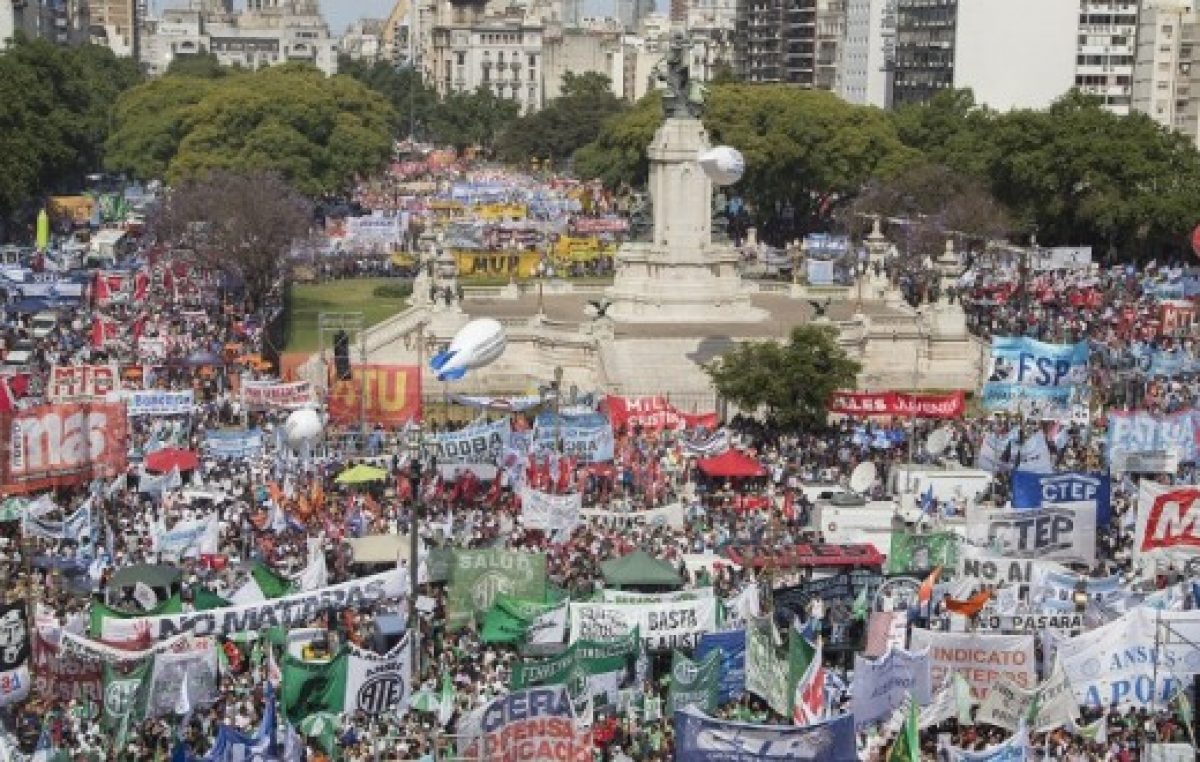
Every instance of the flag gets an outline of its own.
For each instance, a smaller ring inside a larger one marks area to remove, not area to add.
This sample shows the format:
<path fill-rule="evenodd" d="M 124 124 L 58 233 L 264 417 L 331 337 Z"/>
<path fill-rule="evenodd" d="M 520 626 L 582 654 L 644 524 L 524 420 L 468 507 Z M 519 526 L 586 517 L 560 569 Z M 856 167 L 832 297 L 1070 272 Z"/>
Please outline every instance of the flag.
<path fill-rule="evenodd" d="M 852 607 L 853 617 L 857 620 L 865 620 L 869 613 L 869 608 L 867 590 L 865 583 L 861 588 L 853 603 Z"/>
<path fill-rule="evenodd" d="M 1175 712 L 1177 718 L 1182 725 L 1187 729 L 1191 744 L 1195 747 L 1196 743 L 1194 733 L 1193 718 L 1193 711 L 1185 689 L 1181 688 L 1171 700 L 1171 705 Z"/>
<path fill-rule="evenodd" d="M 946 602 L 946 607 L 949 612 L 970 618 L 977 616 L 990 599 L 992 595 L 991 590 L 983 590 L 976 593 L 965 600 L 948 599 Z"/>
<path fill-rule="evenodd" d="M 932 570 L 925 580 L 920 584 L 918 592 L 918 602 L 923 605 L 928 604 L 932 597 L 934 587 L 937 583 L 942 571 L 942 567 L 938 566 Z"/>
<path fill-rule="evenodd" d="M 921 495 L 921 508 L 923 513 L 930 513 L 934 509 L 936 502 L 933 491 L 933 485 L 931 481 L 926 491 Z"/>
<path fill-rule="evenodd" d="M 910 698 L 906 703 L 908 704 L 904 725 L 901 730 L 888 755 L 887 762 L 921 762 L 917 703 Z"/>
<path fill-rule="evenodd" d="M 802 654 L 807 655 L 807 661 L 796 682 L 793 703 L 793 720 L 796 725 L 803 726 L 813 725 L 825 719 L 825 672 L 822 662 L 822 648 L 820 640 L 814 645 L 793 632 L 790 638 L 800 643 L 793 643 L 793 649 L 797 649 Z"/>
<path fill-rule="evenodd" d="M 261 562 L 256 562 L 251 570 L 250 577 L 233 595 L 231 599 L 234 603 L 241 605 L 282 597 L 293 592 L 294 587 L 291 581 L 271 569 Z"/>
<path fill-rule="evenodd" d="M 456 707 L 456 694 L 452 677 L 450 676 L 449 672 L 444 672 L 442 678 L 441 692 L 438 713 L 439 724 L 443 727 L 447 725 L 452 718 Z"/>
<path fill-rule="evenodd" d="M 328 661 L 309 662 L 298 659 L 290 654 L 284 654 L 282 670 L 282 687 L 280 698 L 284 713 L 291 722 L 298 723 L 309 715 L 321 712 L 340 713 L 344 708 L 348 673 L 348 653 L 343 650 Z"/>

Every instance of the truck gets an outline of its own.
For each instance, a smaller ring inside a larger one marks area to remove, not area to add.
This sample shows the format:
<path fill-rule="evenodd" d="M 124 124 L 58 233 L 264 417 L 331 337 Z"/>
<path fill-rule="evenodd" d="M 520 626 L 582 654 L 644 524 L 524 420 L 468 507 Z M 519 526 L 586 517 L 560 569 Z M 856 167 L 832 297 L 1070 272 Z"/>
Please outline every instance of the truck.
<path fill-rule="evenodd" d="M 902 514 L 907 521 L 915 521 L 921 512 L 921 501 L 924 495 L 931 491 L 934 499 L 940 502 L 961 499 L 972 503 L 992 490 L 993 476 L 989 471 L 956 465 L 899 464 L 893 467 L 889 475 L 888 492 L 899 502 Z"/>
<path fill-rule="evenodd" d="M 899 511 L 899 504 L 891 500 L 869 500 L 861 496 L 846 492 L 840 492 L 829 497 L 816 500 L 812 514 L 811 528 L 821 532 L 824 542 L 836 544 L 869 544 L 885 556 L 890 550 L 890 540 Z"/>

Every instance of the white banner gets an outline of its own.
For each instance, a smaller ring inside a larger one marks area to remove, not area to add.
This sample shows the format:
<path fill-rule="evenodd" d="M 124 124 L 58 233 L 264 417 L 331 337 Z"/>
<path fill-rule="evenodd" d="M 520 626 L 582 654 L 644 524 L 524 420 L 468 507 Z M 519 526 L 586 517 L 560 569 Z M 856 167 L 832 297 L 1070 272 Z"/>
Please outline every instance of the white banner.
<path fill-rule="evenodd" d="M 991 508 L 973 503 L 968 506 L 966 534 L 971 543 L 991 548 L 1004 557 L 1012 559 L 1029 558 L 1070 560 L 1090 564 L 1095 561 L 1096 519 L 1096 502 L 1051 503 L 1039 509 L 1025 510 L 1008 510 Z"/>
<path fill-rule="evenodd" d="M 566 636 L 566 627 L 568 615 L 569 602 L 565 601 L 536 617 L 531 623 L 526 631 L 525 638 L 527 643 L 534 644 L 562 644 Z"/>
<path fill-rule="evenodd" d="M 351 713 L 360 711 L 372 717 L 406 705 L 411 692 L 410 675 L 411 650 L 406 636 L 386 654 L 380 655 L 349 645 L 344 711 Z"/>
<path fill-rule="evenodd" d="M 565 542 L 580 522 L 580 510 L 582 506 L 582 493 L 574 493 L 563 495 L 550 494 L 522 486 L 518 492 L 522 510 L 522 523 L 526 529 L 540 530 L 548 534 L 554 542 Z"/>
<path fill-rule="evenodd" d="M 302 407 L 314 400 L 312 385 L 307 381 L 285 383 L 274 381 L 265 382 L 257 381 L 244 381 L 241 390 L 243 403 L 249 408 L 258 409 L 276 408 L 281 409 L 293 409 Z"/>
<path fill-rule="evenodd" d="M 1160 611 L 1142 607 L 1129 612 L 1115 621 L 1071 638 L 1056 640 L 1057 653 L 1079 702 L 1084 706 L 1103 707 L 1118 705 L 1148 706 L 1152 701 L 1164 707 L 1190 676 L 1200 672 L 1200 650 L 1191 645 L 1200 641 L 1200 610 L 1182 611 Z M 1157 667 L 1155 663 L 1156 651 L 1159 655 Z"/>
<path fill-rule="evenodd" d="M 192 642 L 195 648 L 180 652 L 157 653 L 153 661 L 153 669 L 146 701 L 145 715 L 150 718 L 171 714 L 184 714 L 211 705 L 219 696 L 220 684 L 218 670 L 218 659 L 214 641 L 207 639 L 198 639 Z"/>
<path fill-rule="evenodd" d="M 144 390 L 146 391 L 129 391 L 121 394 L 126 403 L 129 416 L 153 416 L 188 414 L 194 409 L 194 394 L 193 390 L 175 391 Z"/>
<path fill-rule="evenodd" d="M 60 636 L 59 646 L 62 656 L 91 661 L 98 661 L 114 664 L 127 664 L 140 661 L 156 654 L 171 651 L 182 651 L 195 650 L 192 645 L 193 638 L 186 634 L 169 639 L 143 650 L 128 650 L 116 647 L 75 634 L 63 629 Z"/>
<path fill-rule="evenodd" d="M 448 432 L 440 432 L 435 437 L 436 459 L 439 465 L 454 464 L 495 464 L 508 446 L 511 429 L 509 418 L 481 425 L 473 425 L 461 430 Z"/>
<path fill-rule="evenodd" d="M 1200 552 L 1200 487 L 1163 485 L 1143 478 L 1139 485 L 1137 520 L 1134 548 L 1135 565 L 1142 559 L 1149 561 L 1185 561 Z"/>
<path fill-rule="evenodd" d="M 666 506 L 646 510 L 630 511 L 613 511 L 585 508 L 581 509 L 580 515 L 591 524 L 612 528 L 623 529 L 641 526 L 663 526 L 681 530 L 685 523 L 685 513 L 682 503 L 674 503 Z"/>
<path fill-rule="evenodd" d="M 714 598 L 715 594 L 713 587 L 703 587 L 694 589 L 660 593 L 641 593 L 633 591 L 606 589 L 601 591 L 603 603 L 629 604 L 653 604 L 710 598 Z"/>
<path fill-rule="evenodd" d="M 989 690 L 1000 678 L 1006 678 L 1021 688 L 1032 688 L 1037 682 L 1033 635 L 996 635 L 944 633 L 913 627 L 909 646 L 915 651 L 928 648 L 933 682 L 938 685 L 945 681 L 948 672 L 957 672 L 965 678 L 977 698 L 985 699 Z"/>
<path fill-rule="evenodd" d="M 214 514 L 206 518 L 184 521 L 177 524 L 169 531 L 155 532 L 152 538 L 154 551 L 181 558 L 197 557 L 203 554 L 216 554 L 219 550 L 219 517 Z"/>
<path fill-rule="evenodd" d="M 946 740 L 946 746 L 939 743 L 938 754 L 938 760 L 944 759 L 948 762 L 1027 762 L 1033 759 L 1030 749 L 1030 741 L 1027 729 L 1021 731 L 1002 743 L 996 744 L 979 751 L 973 751 L 961 749 L 948 744 L 949 733 L 942 737 Z"/>
<path fill-rule="evenodd" d="M 570 603 L 570 643 L 580 640 L 601 641 L 618 638 L 638 628 L 646 648 L 650 650 L 695 649 L 702 634 L 715 630 L 717 615 L 716 597 L 701 599 L 649 604 Z"/>
<path fill-rule="evenodd" d="M 792 697 L 788 695 L 789 671 L 789 661 L 777 656 L 770 618 L 756 618 L 747 623 L 745 666 L 746 671 L 745 690 L 763 699 L 773 711 L 786 717 L 792 714 Z"/>
<path fill-rule="evenodd" d="M 851 712 L 855 719 L 856 730 L 886 720 L 911 695 L 922 705 L 930 702 L 932 690 L 930 654 L 924 650 L 907 651 L 898 649 L 891 649 L 875 661 L 856 654 L 854 662 L 854 672 L 851 688 Z"/>
<path fill-rule="evenodd" d="M 1050 677 L 1034 690 L 1025 690 L 1004 679 L 996 681 L 983 702 L 976 717 L 977 722 L 990 724 L 1015 732 L 1024 720 L 1034 732 L 1046 732 L 1064 726 L 1071 727 L 1079 718 L 1079 707 L 1061 662 L 1058 662 Z"/>
<path fill-rule="evenodd" d="M 140 634 L 146 632 L 154 639 L 164 639 L 184 632 L 199 635 L 228 635 L 233 633 L 260 630 L 275 626 L 287 629 L 305 626 L 320 613 L 330 609 L 361 608 L 382 600 L 402 597 L 408 592 L 407 573 L 401 569 L 386 572 L 307 592 L 299 593 L 257 603 L 198 612 L 129 619 L 106 618 L 103 623 L 102 639 L 116 642 L 137 640 Z"/>

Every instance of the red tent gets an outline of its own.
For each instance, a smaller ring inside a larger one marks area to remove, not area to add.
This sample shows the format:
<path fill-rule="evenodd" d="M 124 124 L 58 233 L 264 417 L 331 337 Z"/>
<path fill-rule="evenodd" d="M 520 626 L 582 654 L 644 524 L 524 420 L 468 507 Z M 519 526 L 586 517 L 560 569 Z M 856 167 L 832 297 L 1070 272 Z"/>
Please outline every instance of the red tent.
<path fill-rule="evenodd" d="M 721 478 L 752 477 L 766 476 L 766 469 L 755 459 L 739 451 L 730 449 L 720 455 L 710 458 L 700 459 L 697 464 L 699 470 L 707 476 Z"/>

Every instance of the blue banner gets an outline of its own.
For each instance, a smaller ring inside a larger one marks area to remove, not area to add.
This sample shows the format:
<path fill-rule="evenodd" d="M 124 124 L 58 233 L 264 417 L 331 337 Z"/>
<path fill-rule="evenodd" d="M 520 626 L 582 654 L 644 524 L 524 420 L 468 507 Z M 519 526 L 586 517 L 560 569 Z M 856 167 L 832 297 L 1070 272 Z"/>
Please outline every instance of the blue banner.
<path fill-rule="evenodd" d="M 764 760 L 789 760 L 793 762 L 857 762 L 853 716 L 844 715 L 823 723 L 802 727 L 783 725 L 760 725 L 719 720 L 705 715 L 692 705 L 676 712 L 674 716 L 675 742 L 675 759 L 690 762 L 758 762 Z"/>
<path fill-rule="evenodd" d="M 1034 509 L 1061 503 L 1094 502 L 1096 506 L 1097 527 L 1106 527 L 1111 519 L 1111 484 L 1109 475 L 1074 472 L 1039 474 L 1018 470 L 1013 476 L 1013 487 L 1012 504 L 1014 509 Z"/>
<path fill-rule="evenodd" d="M 983 388 L 984 406 L 991 410 L 1015 410 L 1027 402 L 1062 408 L 1069 406 L 1073 389 L 1087 385 L 1089 346 L 1086 341 L 1067 345 L 1048 344 L 1026 337 L 993 337 L 991 363 L 987 380 Z"/>
<path fill-rule="evenodd" d="M 1177 452 L 1180 462 L 1195 462 L 1197 458 L 1196 431 L 1196 412 L 1190 409 L 1172 414 L 1160 415 L 1144 411 L 1113 411 L 1108 412 L 1108 449 L 1110 461 L 1115 454 L 1129 453 Z"/>
<path fill-rule="evenodd" d="M 557 417 L 551 412 L 544 412 L 537 416 L 535 428 L 535 443 L 541 450 L 556 450 L 556 439 L 562 438 L 562 454 L 576 457 L 579 461 L 585 463 L 608 462 L 613 460 L 614 450 L 614 441 L 611 423 L 605 416 L 595 413 L 571 416 L 565 415 Z"/>
<path fill-rule="evenodd" d="M 255 456 L 261 452 L 263 445 L 262 433 L 256 429 L 248 431 L 210 431 L 206 432 L 204 443 L 204 449 L 213 456 L 220 458 L 243 458 Z"/>
<path fill-rule="evenodd" d="M 746 633 L 744 629 L 707 633 L 702 635 L 696 651 L 696 661 L 702 661 L 712 650 L 721 649 L 722 661 L 718 685 L 718 703 L 723 704 L 738 700 L 745 692 L 745 666 Z"/>
<path fill-rule="evenodd" d="M 1171 378 L 1177 376 L 1193 374 L 1200 372 L 1200 360 L 1188 353 L 1181 351 L 1171 351 L 1160 349 L 1156 349 L 1144 344 L 1138 344 L 1131 347 L 1130 352 L 1134 359 L 1136 368 L 1140 374 L 1151 377 L 1158 376 Z"/>

